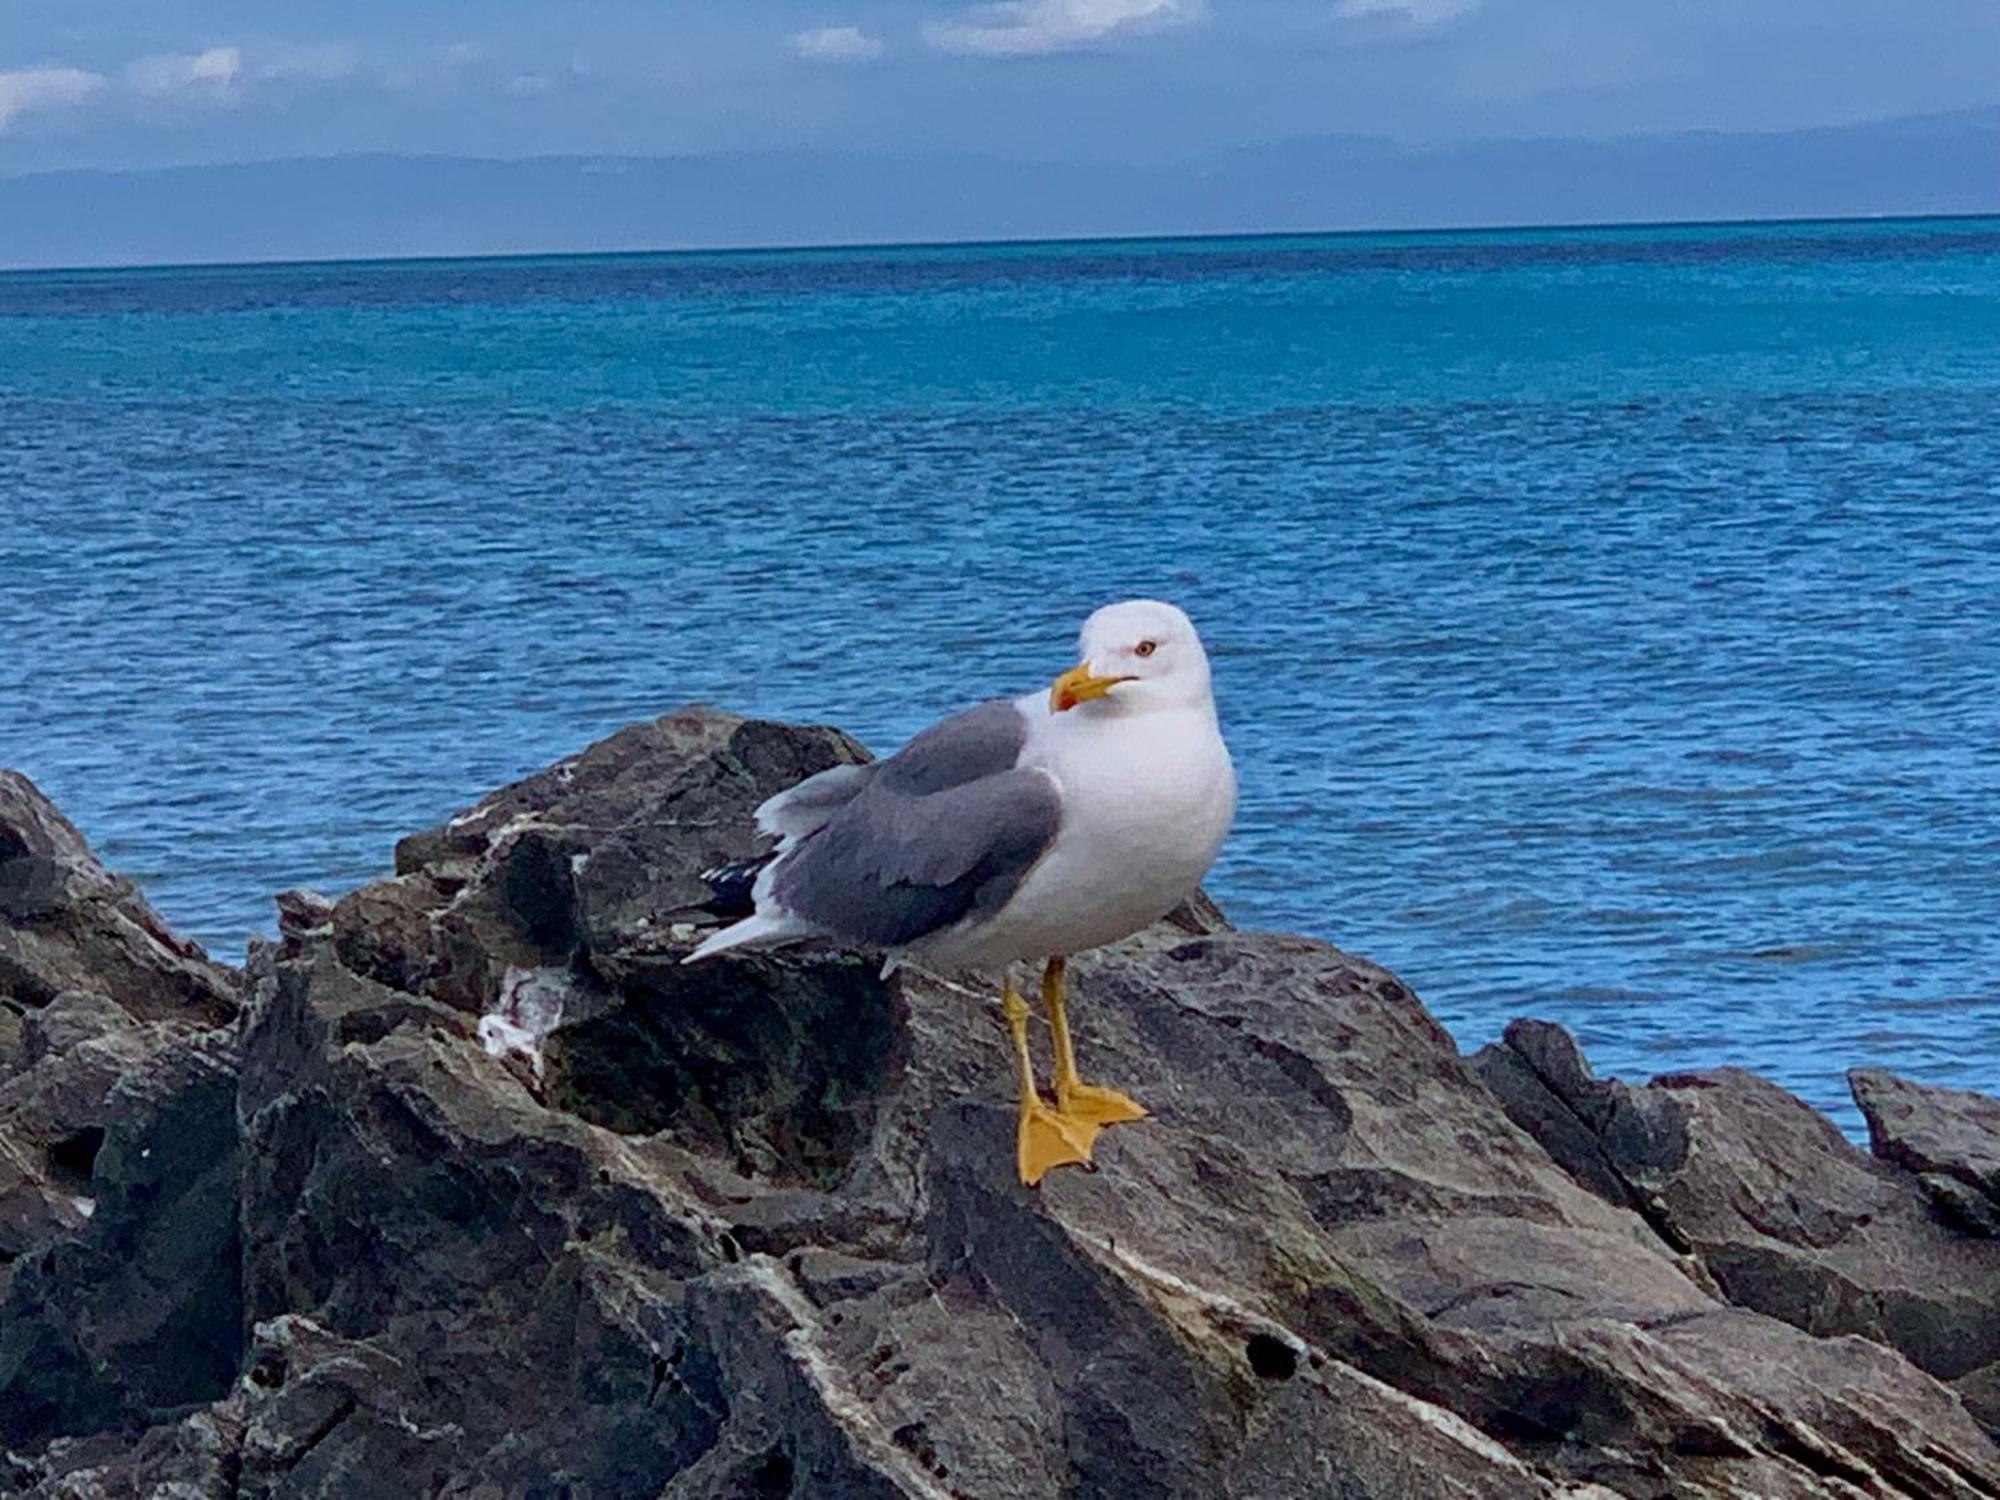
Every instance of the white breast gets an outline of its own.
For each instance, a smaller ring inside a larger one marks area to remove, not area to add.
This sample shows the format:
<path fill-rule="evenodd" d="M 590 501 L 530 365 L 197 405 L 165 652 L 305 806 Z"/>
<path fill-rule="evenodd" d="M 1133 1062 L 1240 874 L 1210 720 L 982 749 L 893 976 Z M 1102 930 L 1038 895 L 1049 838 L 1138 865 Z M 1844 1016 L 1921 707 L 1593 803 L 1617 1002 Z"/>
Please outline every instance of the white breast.
<path fill-rule="evenodd" d="M 1022 762 L 1047 770 L 1058 782 L 1064 807 L 1061 828 L 1052 846 L 999 914 L 937 946 L 934 958 L 975 968 L 1081 952 L 1125 937 L 1162 917 L 1196 888 L 1213 863 L 1234 815 L 1235 775 L 1210 707 L 1126 715 L 1040 712 Z"/>

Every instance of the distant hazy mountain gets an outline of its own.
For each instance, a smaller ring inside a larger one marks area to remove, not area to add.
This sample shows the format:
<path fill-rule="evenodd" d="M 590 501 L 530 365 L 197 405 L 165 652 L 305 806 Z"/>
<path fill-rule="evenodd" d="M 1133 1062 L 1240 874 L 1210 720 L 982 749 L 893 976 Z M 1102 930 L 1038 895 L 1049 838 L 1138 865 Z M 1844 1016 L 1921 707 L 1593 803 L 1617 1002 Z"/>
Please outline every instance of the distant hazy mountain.
<path fill-rule="evenodd" d="M 133 172 L 73 171 L 0 179 L 0 266 L 45 266 L 1271 230 L 2000 212 L 2000 108 L 1866 125 L 1751 135 L 1690 134 L 1597 141 L 1523 140 L 1413 149 L 1351 136 L 1298 140 L 1238 151 L 1207 163 L 1150 168 L 796 154 L 703 158 L 541 158 L 517 161 L 381 156 L 321 158 Z"/>

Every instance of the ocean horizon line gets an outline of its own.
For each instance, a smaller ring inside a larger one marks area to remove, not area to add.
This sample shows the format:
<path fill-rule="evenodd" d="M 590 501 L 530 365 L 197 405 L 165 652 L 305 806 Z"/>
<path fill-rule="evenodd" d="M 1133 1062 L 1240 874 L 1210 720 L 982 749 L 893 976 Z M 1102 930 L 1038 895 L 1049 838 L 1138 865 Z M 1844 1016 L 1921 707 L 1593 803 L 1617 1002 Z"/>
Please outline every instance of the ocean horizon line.
<path fill-rule="evenodd" d="M 0 281 L 190 271 L 211 272 L 414 266 L 430 267 L 538 262 L 609 262 L 622 260 L 751 258 L 761 256 L 1003 250 L 1103 246 L 1263 244 L 1285 241 L 1444 240 L 1503 235 L 1573 236 L 1682 230 L 1749 230 L 1993 223 L 2000 220 L 2000 207 L 1973 212 L 1665 218 L 1654 220 L 1607 219 L 1558 222 L 1521 221 L 1403 226 L 1105 234 L 801 241 L 582 250 L 505 251 L 374 256 L 326 256 L 114 262 L 44 266 L 0 264 Z M 178 169 L 212 170 L 277 164 L 260 161 Z"/>

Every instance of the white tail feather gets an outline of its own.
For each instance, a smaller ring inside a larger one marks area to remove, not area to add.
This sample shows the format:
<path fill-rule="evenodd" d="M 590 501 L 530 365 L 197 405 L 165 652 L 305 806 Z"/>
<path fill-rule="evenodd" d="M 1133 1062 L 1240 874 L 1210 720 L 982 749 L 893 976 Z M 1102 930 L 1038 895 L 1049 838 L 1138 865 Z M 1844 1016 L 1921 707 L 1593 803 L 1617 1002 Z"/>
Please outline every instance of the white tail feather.
<path fill-rule="evenodd" d="M 811 929 L 788 914 L 760 911 L 712 934 L 681 961 L 685 964 L 698 962 L 732 949 L 747 946 L 770 946 L 809 935 Z"/>

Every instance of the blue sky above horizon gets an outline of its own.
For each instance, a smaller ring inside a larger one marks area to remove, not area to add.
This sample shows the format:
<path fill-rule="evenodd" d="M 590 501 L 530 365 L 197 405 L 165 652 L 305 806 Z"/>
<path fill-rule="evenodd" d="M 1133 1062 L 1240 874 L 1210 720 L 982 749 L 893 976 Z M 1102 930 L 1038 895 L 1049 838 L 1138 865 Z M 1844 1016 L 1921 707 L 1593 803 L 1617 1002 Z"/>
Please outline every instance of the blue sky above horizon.
<path fill-rule="evenodd" d="M 1990 0 L 1158 0 L 796 0 L 670 8 L 653 0 L 574 3 L 355 0 L 336 9 L 223 0 L 18 0 L 0 11 L 0 175 L 72 166 L 128 167 L 379 151 L 513 157 L 570 153 L 701 154 L 810 148 L 869 154 L 975 153 L 1019 160 L 1138 163 L 1183 160 L 1290 137 L 1358 133 L 1422 142 L 1708 130 L 1776 130 L 1981 107 L 2000 102 L 2000 5 Z"/>

